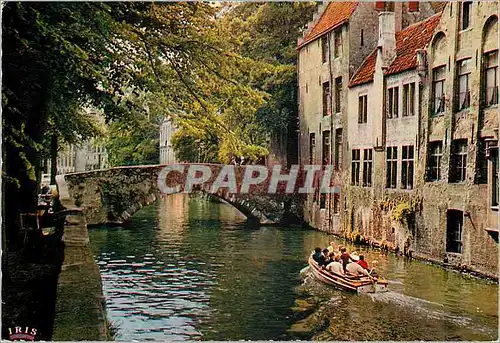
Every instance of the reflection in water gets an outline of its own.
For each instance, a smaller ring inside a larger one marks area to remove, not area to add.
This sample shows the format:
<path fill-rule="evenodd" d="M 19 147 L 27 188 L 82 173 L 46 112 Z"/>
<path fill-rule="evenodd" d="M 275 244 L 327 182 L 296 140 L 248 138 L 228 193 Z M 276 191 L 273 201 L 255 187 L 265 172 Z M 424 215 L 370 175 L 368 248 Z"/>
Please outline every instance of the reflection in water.
<path fill-rule="evenodd" d="M 351 250 L 363 251 L 369 260 L 379 259 L 379 269 L 390 281 L 391 292 L 360 296 L 339 291 L 319 283 L 312 278 L 300 279 L 299 272 L 305 265 L 310 251 L 316 246 L 326 246 L 332 237 L 316 231 L 290 228 L 253 227 L 246 225 L 244 217 L 231 207 L 181 195 L 174 195 L 143 209 L 124 227 L 92 229 L 90 235 L 92 249 L 101 269 L 109 319 L 118 327 L 118 340 L 262 340 L 295 339 L 356 340 L 492 340 L 497 338 L 497 286 L 488 282 L 470 279 L 456 273 L 433 266 L 351 246 Z"/>

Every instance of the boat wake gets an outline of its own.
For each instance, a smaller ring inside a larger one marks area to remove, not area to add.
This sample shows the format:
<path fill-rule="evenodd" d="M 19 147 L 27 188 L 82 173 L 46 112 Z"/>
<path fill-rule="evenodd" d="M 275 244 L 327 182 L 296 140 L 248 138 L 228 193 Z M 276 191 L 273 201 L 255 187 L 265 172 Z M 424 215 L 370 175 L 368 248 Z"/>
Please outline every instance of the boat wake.
<path fill-rule="evenodd" d="M 376 301 L 388 303 L 391 303 L 399 307 L 407 308 L 413 312 L 433 320 L 443 320 L 452 322 L 455 324 L 463 327 L 473 325 L 477 328 L 477 324 L 468 316 L 452 314 L 443 309 L 445 305 L 439 303 L 391 291 L 387 292 L 381 293 L 367 294 L 374 302 Z M 482 328 L 487 331 L 487 328 Z"/>

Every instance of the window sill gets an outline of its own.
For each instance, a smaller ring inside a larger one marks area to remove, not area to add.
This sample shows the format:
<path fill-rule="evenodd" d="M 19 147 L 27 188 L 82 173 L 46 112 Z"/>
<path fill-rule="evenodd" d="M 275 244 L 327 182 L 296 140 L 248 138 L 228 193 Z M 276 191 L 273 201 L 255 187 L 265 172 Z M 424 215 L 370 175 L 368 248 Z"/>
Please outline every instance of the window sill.
<path fill-rule="evenodd" d="M 438 118 L 443 117 L 445 116 L 445 112 L 439 112 L 441 113 L 434 114 L 430 114 L 430 118 Z"/>
<path fill-rule="evenodd" d="M 489 208 L 493 211 L 498 211 L 499 210 L 499 206 L 498 205 L 496 206 L 492 206 Z"/>
<path fill-rule="evenodd" d="M 486 105 L 482 107 L 485 109 L 496 109 L 498 108 L 498 104 L 490 104 L 492 105 Z"/>
<path fill-rule="evenodd" d="M 470 25 L 470 26 L 466 28 L 459 31 L 459 34 L 461 34 L 465 32 L 472 31 L 472 25 Z"/>
<path fill-rule="evenodd" d="M 472 106 L 467 107 L 462 109 L 460 109 L 454 112 L 455 115 L 466 114 L 467 114 L 472 111 Z"/>

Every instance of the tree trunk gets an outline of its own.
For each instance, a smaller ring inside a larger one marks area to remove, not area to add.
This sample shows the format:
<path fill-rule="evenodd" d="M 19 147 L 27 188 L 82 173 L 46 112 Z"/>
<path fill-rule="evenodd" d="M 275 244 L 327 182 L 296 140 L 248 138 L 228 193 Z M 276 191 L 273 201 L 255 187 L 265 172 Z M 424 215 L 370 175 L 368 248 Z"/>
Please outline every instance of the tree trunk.
<path fill-rule="evenodd" d="M 57 165 L 58 145 L 58 139 L 56 134 L 53 134 L 51 138 L 51 149 L 50 153 L 51 159 L 50 182 L 51 185 L 57 184 L 55 179 L 57 172 Z"/>

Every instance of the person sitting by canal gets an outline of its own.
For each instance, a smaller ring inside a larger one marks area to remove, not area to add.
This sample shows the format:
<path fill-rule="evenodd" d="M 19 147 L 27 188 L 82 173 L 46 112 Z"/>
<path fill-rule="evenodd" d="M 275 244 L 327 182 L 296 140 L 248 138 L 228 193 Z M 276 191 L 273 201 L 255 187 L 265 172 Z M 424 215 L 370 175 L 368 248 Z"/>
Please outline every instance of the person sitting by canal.
<path fill-rule="evenodd" d="M 340 258 L 341 257 L 338 256 L 334 257 L 334 261 L 328 264 L 326 268 L 326 269 L 332 273 L 342 275 L 344 275 L 344 272 L 342 264 L 340 262 Z"/>
<path fill-rule="evenodd" d="M 358 264 L 362 267 L 367 270 L 369 270 L 369 268 L 368 264 L 364 258 L 364 255 L 359 255 L 359 260 L 357 261 L 357 265 Z"/>
<path fill-rule="evenodd" d="M 369 276 L 369 272 L 356 262 L 360 261 L 359 260 L 359 257 L 354 253 L 350 255 L 350 257 L 353 262 L 348 263 L 346 267 L 346 273 L 350 275 L 358 276 L 362 275 Z"/>
<path fill-rule="evenodd" d="M 312 257 L 313 257 L 314 260 L 318 263 L 319 263 L 319 260 L 322 255 L 322 249 L 320 247 L 316 247 Z"/>

